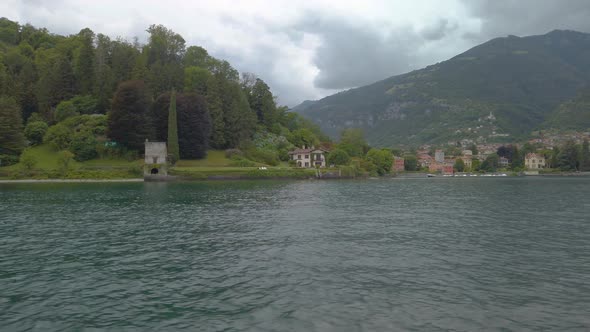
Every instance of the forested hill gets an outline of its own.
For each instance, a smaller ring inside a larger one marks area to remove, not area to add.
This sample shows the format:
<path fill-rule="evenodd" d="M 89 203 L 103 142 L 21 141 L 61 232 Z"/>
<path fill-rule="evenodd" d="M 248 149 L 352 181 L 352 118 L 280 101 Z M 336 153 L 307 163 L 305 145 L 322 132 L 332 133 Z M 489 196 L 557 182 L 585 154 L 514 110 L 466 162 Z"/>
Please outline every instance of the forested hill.
<path fill-rule="evenodd" d="M 556 30 L 544 35 L 524 37 L 510 36 L 491 40 L 443 62 L 402 75 L 392 77 L 376 83 L 336 94 L 296 108 L 298 112 L 311 118 L 330 135 L 335 136 L 345 127 L 357 127 L 364 128 L 370 142 L 377 145 L 433 143 L 470 138 L 484 137 L 490 140 L 514 140 L 524 137 L 534 128 L 552 126 L 559 128 L 564 122 L 561 117 L 569 112 L 557 111 L 559 105 L 577 96 L 590 81 L 590 34 Z M 590 128 L 590 121 L 577 123 L 577 127 Z M 586 114 L 590 112 L 587 108 L 576 110 Z"/>
<path fill-rule="evenodd" d="M 286 150 L 296 145 L 317 143 L 321 135 L 318 128 L 294 113 L 287 112 L 287 108 L 278 106 L 269 86 L 261 79 L 250 73 L 241 74 L 226 61 L 212 57 L 203 47 L 187 45 L 182 36 L 161 25 L 151 25 L 147 30 L 149 36 L 146 45 L 118 38 L 114 39 L 86 28 L 76 34 L 64 36 L 28 24 L 24 25 L 2 18 L 0 22 L 0 158 L 13 163 L 25 147 L 38 144 L 49 144 L 56 150 L 71 150 L 78 160 L 95 158 L 104 146 L 117 146 L 129 150 L 140 151 L 145 138 L 166 140 L 170 91 L 177 91 L 178 125 L 181 158 L 198 158 L 204 156 L 208 148 L 223 149 L 252 146 L 255 138 L 281 142 L 280 151 L 274 145 L 262 154 L 273 160 L 278 160 L 278 154 L 288 157 Z M 183 144 L 192 148 L 183 150 Z"/>

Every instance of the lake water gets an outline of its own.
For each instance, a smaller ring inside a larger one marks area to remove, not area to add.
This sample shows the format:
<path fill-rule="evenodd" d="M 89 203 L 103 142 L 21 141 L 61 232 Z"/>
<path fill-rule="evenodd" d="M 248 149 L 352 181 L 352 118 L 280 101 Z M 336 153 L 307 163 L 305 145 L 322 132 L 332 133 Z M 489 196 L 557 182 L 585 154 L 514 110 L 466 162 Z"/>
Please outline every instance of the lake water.
<path fill-rule="evenodd" d="M 535 330 L 590 331 L 590 178 L 452 178 L 345 181 L 74 184 L 0 184 L 0 331 L 98 330 L 285 331 L 473 331 L 484 330 L 519 331 Z"/>

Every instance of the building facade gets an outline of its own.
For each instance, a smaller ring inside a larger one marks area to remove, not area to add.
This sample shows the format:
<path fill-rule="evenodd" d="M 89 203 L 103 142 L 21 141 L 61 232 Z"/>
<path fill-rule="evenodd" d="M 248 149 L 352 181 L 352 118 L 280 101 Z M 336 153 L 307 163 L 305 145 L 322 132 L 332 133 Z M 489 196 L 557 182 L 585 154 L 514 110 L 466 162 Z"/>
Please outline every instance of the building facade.
<path fill-rule="evenodd" d="M 435 153 L 435 161 L 439 163 L 443 163 L 445 160 L 445 155 L 444 151 L 440 150 L 436 150 Z"/>
<path fill-rule="evenodd" d="M 144 175 L 167 175 L 167 147 L 166 142 L 150 142 L 146 140 L 145 145 L 144 170 Z"/>
<path fill-rule="evenodd" d="M 546 167 L 546 161 L 544 156 L 539 154 L 533 153 L 528 153 L 525 157 L 525 168 L 528 169 L 536 170 L 538 169 L 542 169 Z"/>
<path fill-rule="evenodd" d="M 289 152 L 290 157 L 291 155 L 291 160 L 295 161 L 296 167 L 309 168 L 314 168 L 318 167 L 321 168 L 326 167 L 326 150 L 319 148 L 312 147 L 310 148 L 303 146 L 302 148 L 298 148 L 294 150 Z"/>
<path fill-rule="evenodd" d="M 392 166 L 392 170 L 395 172 L 400 172 L 405 170 L 405 159 L 400 157 L 394 157 L 393 165 Z"/>

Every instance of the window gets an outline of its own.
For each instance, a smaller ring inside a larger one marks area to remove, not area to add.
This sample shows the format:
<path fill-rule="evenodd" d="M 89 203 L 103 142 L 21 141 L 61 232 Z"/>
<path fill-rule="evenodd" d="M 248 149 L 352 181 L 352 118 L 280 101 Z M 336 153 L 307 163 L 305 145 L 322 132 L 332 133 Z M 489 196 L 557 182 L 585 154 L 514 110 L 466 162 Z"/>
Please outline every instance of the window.
<path fill-rule="evenodd" d="M 309 155 L 305 155 L 305 159 L 309 159 Z"/>
<path fill-rule="evenodd" d="M 305 162 L 305 167 L 309 167 L 309 162 Z"/>
<path fill-rule="evenodd" d="M 158 157 L 156 156 L 157 157 L 152 157 L 153 159 L 153 164 L 157 164 L 158 162 Z"/>
<path fill-rule="evenodd" d="M 301 157 L 303 156 L 299 155 L 297 157 L 299 160 L 303 158 Z"/>

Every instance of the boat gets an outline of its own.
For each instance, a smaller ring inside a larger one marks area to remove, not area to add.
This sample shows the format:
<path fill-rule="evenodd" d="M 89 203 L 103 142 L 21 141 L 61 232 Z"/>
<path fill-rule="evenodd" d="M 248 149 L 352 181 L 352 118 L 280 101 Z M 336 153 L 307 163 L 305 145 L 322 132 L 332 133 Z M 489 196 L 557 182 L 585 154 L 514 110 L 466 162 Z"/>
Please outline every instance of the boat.
<path fill-rule="evenodd" d="M 432 174 L 427 174 L 427 178 L 428 176 L 429 178 L 432 177 L 436 177 L 436 175 Z"/>

